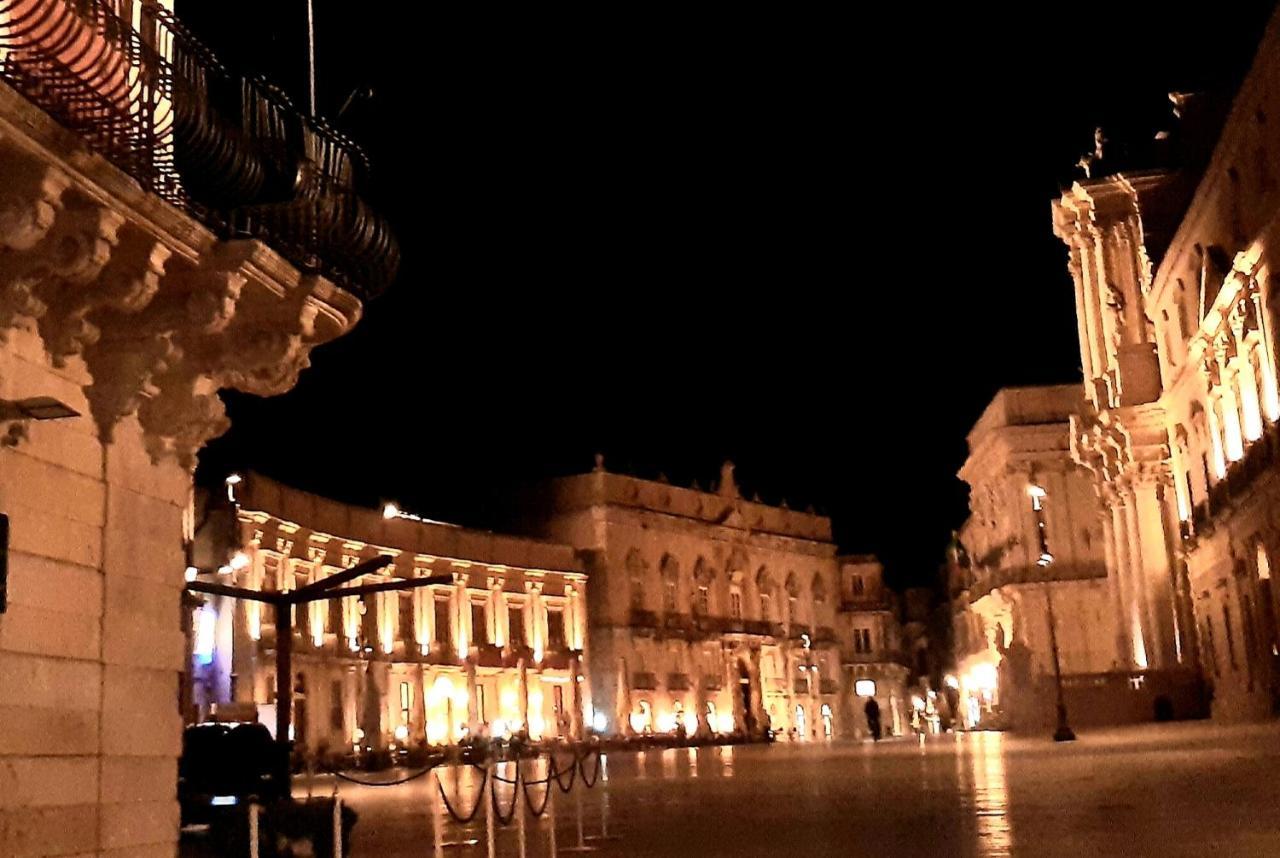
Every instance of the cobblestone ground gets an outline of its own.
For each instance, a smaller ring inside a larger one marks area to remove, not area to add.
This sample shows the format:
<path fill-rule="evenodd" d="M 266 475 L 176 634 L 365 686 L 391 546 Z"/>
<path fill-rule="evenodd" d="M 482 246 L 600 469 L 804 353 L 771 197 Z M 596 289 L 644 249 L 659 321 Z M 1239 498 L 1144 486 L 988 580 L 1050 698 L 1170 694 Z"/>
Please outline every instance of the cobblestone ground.
<path fill-rule="evenodd" d="M 620 838 L 588 842 L 599 856 L 1125 856 L 1280 856 L 1280 726 L 1217 729 L 1207 724 L 1182 724 L 1086 733 L 1074 744 L 991 733 L 933 737 L 922 746 L 911 741 L 817 746 L 780 745 L 614 754 L 608 762 L 609 830 Z M 359 812 L 355 858 L 419 858 L 433 854 L 426 780 L 391 789 L 342 786 L 342 794 Z M 577 842 L 575 795 L 557 797 L 557 833 L 561 851 Z M 477 845 L 448 847 L 448 856 L 484 855 L 485 828 L 479 819 L 465 830 L 448 829 L 448 840 L 479 840 Z M 583 791 L 584 833 L 599 834 L 602 790 Z M 549 855 L 546 820 L 528 823 L 527 857 Z M 514 829 L 498 829 L 498 855 L 518 855 Z"/>

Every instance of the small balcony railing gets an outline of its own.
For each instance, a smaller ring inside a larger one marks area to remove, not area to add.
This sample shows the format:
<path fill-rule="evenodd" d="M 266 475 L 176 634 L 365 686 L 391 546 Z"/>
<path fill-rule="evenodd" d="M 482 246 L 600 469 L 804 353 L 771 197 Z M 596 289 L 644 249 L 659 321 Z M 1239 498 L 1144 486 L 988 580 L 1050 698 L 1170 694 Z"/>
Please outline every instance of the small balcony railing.
<path fill-rule="evenodd" d="M 137 27 L 117 13 L 118 3 L 111 0 L 0 0 L 0 78 L 148 190 L 199 220 L 223 238 L 258 237 L 304 272 L 321 274 L 361 298 L 370 298 L 391 283 L 398 267 L 400 249 L 387 223 L 368 206 L 356 189 L 369 170 L 364 154 L 354 143 L 318 118 L 301 113 L 279 89 L 263 80 L 229 72 L 201 42 L 154 0 L 135 0 Z"/>

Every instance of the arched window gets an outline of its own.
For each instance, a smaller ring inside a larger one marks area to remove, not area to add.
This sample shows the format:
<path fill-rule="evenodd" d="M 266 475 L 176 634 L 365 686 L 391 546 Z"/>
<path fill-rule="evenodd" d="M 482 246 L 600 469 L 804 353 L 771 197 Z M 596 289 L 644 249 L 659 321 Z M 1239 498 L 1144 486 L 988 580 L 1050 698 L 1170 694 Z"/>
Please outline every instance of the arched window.
<path fill-rule="evenodd" d="M 1256 550 L 1256 571 L 1258 579 L 1264 581 L 1269 581 L 1271 577 L 1271 571 L 1268 553 L 1264 544 L 1259 540 Z"/>

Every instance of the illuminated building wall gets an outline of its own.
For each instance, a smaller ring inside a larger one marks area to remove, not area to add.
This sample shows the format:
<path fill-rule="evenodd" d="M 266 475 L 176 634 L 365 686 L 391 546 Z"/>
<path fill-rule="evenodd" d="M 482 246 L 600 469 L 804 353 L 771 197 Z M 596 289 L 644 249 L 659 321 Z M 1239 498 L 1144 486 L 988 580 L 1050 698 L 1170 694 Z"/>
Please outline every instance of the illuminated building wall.
<path fill-rule="evenodd" d="M 322 602 L 296 608 L 293 659 L 297 695 L 294 713 L 295 737 L 311 749 L 333 752 L 453 743 L 469 733 L 505 734 L 526 728 L 533 737 L 581 736 L 592 706 L 586 676 L 586 578 L 570 547 L 406 518 L 386 518 L 377 511 L 351 507 L 291 489 L 252 474 L 240 488 L 226 556 L 244 555 L 244 565 L 216 577 L 222 582 L 273 590 L 294 590 L 380 554 L 395 558 L 392 566 L 358 580 L 360 584 L 440 574 L 451 575 L 454 583 Z M 230 645 L 237 675 L 232 694 L 237 702 L 252 702 L 264 716 L 274 710 L 276 621 L 270 606 L 257 611 L 253 603 L 214 598 L 218 610 L 236 619 Z"/>
<path fill-rule="evenodd" d="M 1270 570 L 1280 546 L 1274 511 L 1280 503 L 1276 315 L 1280 146 L 1274 128 L 1280 109 L 1280 19 L 1271 20 L 1254 62 L 1219 133 L 1204 136 L 1208 144 L 1173 166 L 1136 173 L 1114 172 L 1078 182 L 1055 206 L 1055 227 L 1069 247 L 1076 283 L 1087 388 L 1101 390 L 1100 378 L 1115 388 L 1109 397 L 1094 395 L 1076 424 L 1079 459 L 1091 467 L 1114 515 L 1117 544 L 1114 568 L 1126 591 L 1122 606 L 1133 661 L 1198 669 L 1213 689 L 1213 715 L 1226 720 L 1270 716 L 1279 687 L 1274 666 L 1280 648 Z M 1143 349 L 1142 396 L 1125 398 L 1123 366 L 1107 375 L 1139 342 Z M 1203 112 L 1197 98 L 1176 93 L 1171 98 L 1183 126 Z M 1145 380 L 1153 374 L 1161 383 L 1151 390 Z M 1118 287 L 1122 300 L 1106 297 Z"/>
<path fill-rule="evenodd" d="M 592 685 L 600 729 L 612 734 L 665 733 L 759 733 L 766 724 L 804 741 L 849 731 L 840 710 L 843 678 L 836 624 L 839 593 L 829 518 L 742 499 L 728 463 L 715 490 L 703 491 L 607 472 L 601 462 L 593 473 L 552 481 L 537 504 L 547 510 L 541 533 L 583 550 L 591 580 Z"/>
<path fill-rule="evenodd" d="M 911 693 L 908 688 L 910 672 L 901 621 L 901 606 L 896 595 L 884 585 L 882 564 L 872 555 L 849 555 L 838 558 L 839 597 L 836 624 L 842 667 L 841 705 L 846 735 L 862 738 L 868 735 L 865 707 L 867 698 L 874 697 L 879 707 L 885 735 L 900 734 L 908 722 Z"/>
<path fill-rule="evenodd" d="M 1016 727 L 1039 721 L 1053 671 L 1046 588 L 1052 588 L 1058 646 L 1063 674 L 1095 674 L 1119 669 L 1121 661 L 1115 631 L 1112 590 L 1107 578 L 1102 513 L 1087 472 L 1070 459 L 1067 418 L 1081 403 L 1079 386 L 1059 386 L 1002 389 L 988 406 L 968 436 L 969 454 L 959 475 L 970 487 L 970 515 L 960 530 L 952 570 L 953 617 L 961 716 L 963 723 L 1009 723 Z M 1042 490 L 1051 565 L 1040 565 L 1041 551 L 1030 491 Z"/>

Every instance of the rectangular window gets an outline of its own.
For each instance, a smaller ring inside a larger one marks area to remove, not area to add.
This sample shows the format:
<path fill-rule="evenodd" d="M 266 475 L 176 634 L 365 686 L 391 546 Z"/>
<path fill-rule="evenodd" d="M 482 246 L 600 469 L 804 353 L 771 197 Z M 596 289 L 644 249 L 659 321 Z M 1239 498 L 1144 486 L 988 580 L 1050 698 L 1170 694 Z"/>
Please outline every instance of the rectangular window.
<path fill-rule="evenodd" d="M 558 715 L 564 711 L 563 696 L 563 686 L 559 685 L 555 685 L 553 688 L 553 711 Z"/>
<path fill-rule="evenodd" d="M 859 575 L 852 578 L 852 591 L 854 596 L 860 596 L 864 594 L 865 586 L 863 578 Z"/>
<path fill-rule="evenodd" d="M 673 613 L 676 611 L 677 591 L 675 581 L 666 581 L 664 585 L 664 610 L 669 613 Z"/>
<path fill-rule="evenodd" d="M 854 638 L 854 644 L 855 652 L 860 653 L 869 653 L 872 651 L 870 630 L 863 628 L 855 629 Z"/>
<path fill-rule="evenodd" d="M 705 586 L 699 586 L 697 592 L 696 606 L 697 613 L 703 616 L 709 615 L 710 611 L 709 600 L 709 588 Z"/>
<path fill-rule="evenodd" d="M 331 729 L 340 732 L 344 729 L 344 699 L 343 684 L 341 680 L 334 680 L 331 686 L 330 712 L 331 716 Z"/>
<path fill-rule="evenodd" d="M 434 603 L 435 641 L 447 648 L 451 642 L 450 600 L 446 598 L 437 598 Z"/>
<path fill-rule="evenodd" d="M 735 619 L 742 619 L 742 600 L 740 591 L 735 590 L 730 592 L 731 610 L 731 616 Z"/>
<path fill-rule="evenodd" d="M 548 650 L 553 651 L 564 651 L 565 647 L 565 633 L 564 612 L 560 610 L 548 610 L 547 619 Z"/>
<path fill-rule="evenodd" d="M 488 643 L 490 639 L 487 628 L 485 604 L 481 602 L 471 602 L 471 645 L 476 646 Z"/>
<path fill-rule="evenodd" d="M 414 597 L 411 590 L 409 594 L 399 594 L 399 628 L 402 639 L 409 644 L 416 640 L 415 625 Z"/>
<path fill-rule="evenodd" d="M 526 646 L 527 642 L 524 625 L 524 609 L 522 605 L 508 604 L 509 645 L 513 647 Z"/>

